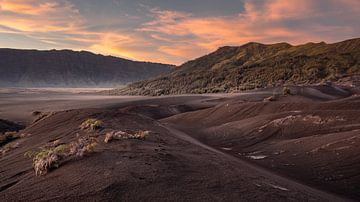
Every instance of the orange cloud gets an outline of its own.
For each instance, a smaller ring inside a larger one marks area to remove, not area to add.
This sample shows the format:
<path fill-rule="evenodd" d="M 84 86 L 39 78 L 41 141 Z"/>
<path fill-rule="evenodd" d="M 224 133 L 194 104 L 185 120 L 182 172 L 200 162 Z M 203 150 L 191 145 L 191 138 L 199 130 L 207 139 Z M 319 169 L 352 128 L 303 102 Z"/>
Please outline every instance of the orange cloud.
<path fill-rule="evenodd" d="M 162 34 L 162 38 L 157 37 L 160 40 L 173 42 L 167 46 L 161 46 L 158 50 L 161 52 L 171 55 L 188 59 L 214 50 L 220 46 L 229 45 L 237 45 L 252 41 L 263 41 L 274 36 L 281 37 L 290 37 L 294 35 L 291 31 L 280 28 L 268 28 L 263 30 L 259 27 L 259 22 L 249 23 L 248 17 L 254 19 L 255 14 L 251 13 L 247 13 L 246 17 L 242 16 L 232 18 L 228 17 L 219 17 L 197 18 L 184 14 L 175 16 L 184 16 L 175 20 L 168 19 L 165 22 L 161 19 L 165 18 L 161 15 L 158 20 L 145 24 L 141 31 Z M 186 42 L 168 39 L 174 36 L 191 36 Z M 172 16 L 174 15 L 169 15 L 169 10 L 166 16 Z M 168 38 L 164 37 L 164 34 L 170 37 Z"/>
<path fill-rule="evenodd" d="M 334 0 L 330 0 L 330 8 L 336 8 L 332 10 L 321 10 L 323 6 L 321 3 L 310 0 L 295 1 L 281 0 L 266 0 L 258 2 L 247 0 L 244 5 L 245 11 L 237 16 L 203 17 L 196 17 L 190 14 L 173 11 L 166 11 L 160 12 L 156 9 L 153 13 L 155 17 L 154 21 L 144 24 L 140 31 L 149 32 L 159 40 L 169 42 L 168 45 L 161 46 L 158 50 L 166 54 L 178 57 L 189 59 L 193 58 L 214 50 L 221 46 L 230 45 L 238 45 L 253 41 L 269 43 L 285 41 L 297 44 L 312 41 L 333 40 L 332 38 L 320 33 L 331 31 L 338 33 L 344 33 L 344 31 L 351 31 L 351 28 L 342 26 L 336 27 L 329 25 L 323 25 L 319 22 L 311 21 L 322 17 L 326 18 L 333 17 L 335 11 L 339 10 L 345 11 L 358 4 L 358 0 L 341 0 L 340 4 Z M 288 27 L 283 23 L 291 20 L 300 22 L 299 27 Z M 360 13 L 351 12 L 350 16 L 360 16 Z M 179 40 L 175 37 L 187 37 L 187 40 Z"/>
<path fill-rule="evenodd" d="M 103 30 L 99 29 L 95 31 L 88 28 L 98 26 L 84 17 L 75 6 L 66 0 L 0 0 L 0 34 L 21 35 L 31 40 L 42 43 L 47 48 L 59 48 L 84 49 L 98 53 L 114 55 L 130 59 L 179 64 L 187 60 L 200 56 L 216 49 L 221 46 L 230 45 L 239 45 L 252 41 L 270 43 L 284 41 L 296 44 L 311 41 L 331 41 L 354 36 L 360 32 L 360 27 L 349 23 L 349 20 L 358 25 L 356 21 L 360 16 L 360 0 L 329 0 L 325 1 L 301 0 L 292 1 L 286 0 L 262 0 L 256 1 L 244 0 L 244 11 L 237 15 L 227 16 L 221 16 L 199 17 L 195 14 L 171 10 L 149 9 L 144 15 L 150 14 L 153 19 L 141 24 L 133 25 L 129 27 L 107 27 Z M 127 19 L 110 18 L 111 24 Z M 142 17 L 136 15 L 137 19 Z"/>
<path fill-rule="evenodd" d="M 39 15 L 39 14 L 52 12 L 54 8 L 59 8 L 59 4 L 55 2 L 47 2 L 35 1 L 27 0 L 29 1 L 17 0 L 1 0 L 0 3 L 0 10 L 3 11 L 21 14 L 34 15 Z"/>
<path fill-rule="evenodd" d="M 100 52 L 100 53 L 104 54 L 121 56 L 126 58 L 129 59 L 137 59 L 137 56 L 130 52 L 124 48 L 121 47 L 123 46 L 127 46 L 132 43 L 136 43 L 135 39 L 129 36 L 121 35 L 114 33 L 102 33 L 100 37 L 92 42 L 95 44 L 92 44 L 89 48 L 90 51 Z"/>
<path fill-rule="evenodd" d="M 176 60 L 176 58 L 169 59 L 169 57 L 165 57 L 162 53 L 154 51 L 156 45 L 152 44 L 149 40 L 143 37 L 137 36 L 135 32 L 131 34 L 125 34 L 115 30 L 97 31 L 90 31 L 85 28 L 90 24 L 80 14 L 78 10 L 73 5 L 66 1 L 57 2 L 56 0 L 0 0 L 0 33 L 17 34 L 25 36 L 29 38 L 46 44 L 52 48 L 71 48 L 75 50 L 79 50 L 84 49 L 98 53 L 117 56 L 135 60 L 142 60 L 158 62 L 169 63 Z M 169 12 L 158 11 L 165 16 L 168 15 L 171 19 L 177 17 Z M 166 17 L 160 20 L 167 22 Z"/>
<path fill-rule="evenodd" d="M 54 1 L 46 1 L 40 0 L 36 1 L 32 0 L 0 0 L 0 26 L 6 27 L 10 29 L 14 32 L 18 31 L 20 33 L 25 32 L 29 34 L 36 32 L 59 32 L 76 30 L 78 26 L 82 23 L 82 19 L 78 11 L 70 4 L 65 1 L 61 4 Z"/>
<path fill-rule="evenodd" d="M 304 0 L 300 1 L 296 1 L 296 3 L 293 2 L 295 1 L 274 0 L 270 1 L 265 4 L 265 12 L 263 16 L 266 16 L 268 19 L 273 20 L 292 19 L 308 17 L 314 14 L 316 14 L 313 10 L 313 5 L 312 5 L 314 1 Z"/>

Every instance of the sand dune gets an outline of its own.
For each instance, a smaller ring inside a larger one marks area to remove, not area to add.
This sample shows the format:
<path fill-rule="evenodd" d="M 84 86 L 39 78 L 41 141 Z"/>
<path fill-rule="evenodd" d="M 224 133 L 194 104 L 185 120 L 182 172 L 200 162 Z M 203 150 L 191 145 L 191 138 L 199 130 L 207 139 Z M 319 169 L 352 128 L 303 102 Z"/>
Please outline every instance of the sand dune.
<path fill-rule="evenodd" d="M 358 146 L 360 138 L 360 120 L 358 116 L 360 108 L 360 98 L 349 91 L 326 86 L 318 87 L 294 87 L 290 90 L 296 95 L 282 96 L 279 89 L 269 89 L 241 94 L 211 95 L 187 95 L 179 96 L 120 98 L 87 101 L 71 99 L 63 110 L 45 116 L 18 133 L 23 136 L 10 143 L 16 145 L 13 149 L 4 153 L 0 159 L 0 197 L 7 201 L 72 201 L 77 200 L 110 201 L 266 201 L 344 201 L 352 199 L 359 200 L 359 151 Z M 93 152 L 81 157 L 67 159 L 61 162 L 58 168 L 50 170 L 46 175 L 36 176 L 30 158 L 24 156 L 25 152 L 56 143 L 66 144 L 86 136 L 95 139 L 98 143 Z M 151 131 L 147 139 L 137 139 L 115 140 L 104 144 L 105 134 L 110 131 Z M 101 120 L 103 125 L 100 129 L 93 131 L 82 130 L 79 126 L 89 118 Z M 57 111 L 51 106 L 60 102 L 49 99 L 47 109 Z M 276 95 L 276 101 L 271 102 L 263 101 L 266 97 Z M 30 116 L 17 114 L 14 118 L 28 120 Z M 32 107 L 37 105 L 43 101 L 34 101 Z M 83 109 L 75 109 L 79 105 Z"/>

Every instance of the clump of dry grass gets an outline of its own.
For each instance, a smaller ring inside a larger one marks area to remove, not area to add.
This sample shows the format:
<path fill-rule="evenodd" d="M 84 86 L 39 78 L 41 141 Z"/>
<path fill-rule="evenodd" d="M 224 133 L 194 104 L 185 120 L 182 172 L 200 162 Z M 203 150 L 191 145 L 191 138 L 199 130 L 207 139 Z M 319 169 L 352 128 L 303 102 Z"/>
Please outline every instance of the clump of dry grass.
<path fill-rule="evenodd" d="M 0 149 L 0 152 L 2 156 L 6 154 L 8 152 L 14 149 L 18 148 L 19 144 L 20 143 L 9 143 L 7 144 Z"/>
<path fill-rule="evenodd" d="M 269 102 L 276 101 L 276 97 L 274 95 L 266 98 L 264 98 L 264 100 L 265 102 Z"/>
<path fill-rule="evenodd" d="M 112 131 L 107 133 L 106 133 L 105 137 L 104 142 L 107 143 L 114 139 L 122 140 L 123 139 L 145 139 L 150 135 L 150 131 L 139 131 L 132 133 L 130 133 L 122 131 Z"/>
<path fill-rule="evenodd" d="M 92 131 L 102 128 L 103 122 L 99 120 L 91 118 L 86 120 L 80 125 L 80 128 L 83 130 L 92 130 Z"/>
<path fill-rule="evenodd" d="M 18 141 L 17 143 L 12 142 L 20 138 L 25 137 L 27 137 L 23 134 L 20 134 L 16 132 L 5 132 L 5 134 L 0 134 L 0 152 L 1 156 L 5 155 L 8 152 L 12 150 L 17 148 L 19 145 Z"/>
<path fill-rule="evenodd" d="M 25 155 L 33 160 L 33 165 L 36 175 L 38 176 L 46 174 L 50 170 L 59 167 L 61 161 L 67 158 L 76 157 L 83 157 L 84 154 L 93 152 L 97 144 L 95 139 L 86 137 L 82 137 L 77 140 L 68 144 L 63 144 L 51 147 L 43 148 L 39 151 L 36 152 L 32 151 L 26 152 Z"/>
<path fill-rule="evenodd" d="M 95 139 L 94 138 L 82 137 L 75 141 L 69 144 L 69 155 L 77 156 L 78 157 L 82 157 L 87 153 L 92 153 L 97 145 L 97 143 Z"/>
<path fill-rule="evenodd" d="M 0 134 L 0 146 L 5 145 L 10 142 L 20 137 L 17 134 L 17 132 L 5 132 L 5 134 Z"/>
<path fill-rule="evenodd" d="M 57 168 L 59 165 L 61 160 L 66 157 L 68 156 L 69 149 L 68 145 L 58 145 L 60 146 L 49 148 L 43 148 L 39 151 L 35 152 L 34 151 L 30 151 L 25 153 L 25 156 L 27 156 L 33 160 L 33 164 L 36 176 L 37 175 L 38 176 L 46 174 L 50 169 Z"/>
<path fill-rule="evenodd" d="M 291 95 L 291 91 L 289 87 L 283 87 L 283 94 L 284 96 Z"/>

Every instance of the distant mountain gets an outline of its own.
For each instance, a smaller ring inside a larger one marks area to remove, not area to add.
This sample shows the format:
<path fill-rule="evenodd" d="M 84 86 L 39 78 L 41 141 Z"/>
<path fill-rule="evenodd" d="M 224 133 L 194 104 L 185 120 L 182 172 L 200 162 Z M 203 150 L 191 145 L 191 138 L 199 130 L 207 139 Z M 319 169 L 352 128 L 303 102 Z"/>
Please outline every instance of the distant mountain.
<path fill-rule="evenodd" d="M 157 76 L 163 73 L 168 73 L 174 66 L 168 65 L 144 62 L 137 62 L 110 56 L 97 55 L 89 52 L 83 51 L 79 52 L 68 50 L 52 50 L 48 51 L 28 50 L 0 49 L 0 87 L 110 87 L 122 85 L 141 80 Z"/>
<path fill-rule="evenodd" d="M 258 43 L 249 43 L 239 47 L 223 47 L 210 54 L 185 63 L 170 73 L 157 78 L 139 82 L 132 84 L 125 88 L 113 91 L 116 94 L 147 95 L 179 94 L 186 93 L 204 93 L 231 92 L 284 84 L 309 84 L 324 81 L 337 81 L 345 77 L 349 77 L 360 74 L 360 39 L 353 39 L 333 44 L 319 43 L 308 43 L 303 45 L 295 46 L 285 43 L 266 45 Z"/>

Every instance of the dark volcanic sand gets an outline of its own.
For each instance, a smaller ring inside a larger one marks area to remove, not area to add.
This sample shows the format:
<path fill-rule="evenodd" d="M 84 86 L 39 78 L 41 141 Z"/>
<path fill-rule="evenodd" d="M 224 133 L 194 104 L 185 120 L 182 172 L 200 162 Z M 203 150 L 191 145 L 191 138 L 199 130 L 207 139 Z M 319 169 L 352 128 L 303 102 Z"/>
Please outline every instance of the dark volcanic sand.
<path fill-rule="evenodd" d="M 87 108 L 93 108 L 102 107 L 116 103 L 126 102 L 125 101 L 141 99 L 141 97 L 111 96 L 106 96 L 95 93 L 104 89 L 95 89 L 69 88 L 34 88 L 30 89 L 14 88 L 0 88 L 0 119 L 6 119 L 23 124 L 29 124 L 37 117 L 34 117 L 33 112 L 37 111 L 46 113 L 47 112 L 60 111 L 72 109 Z"/>
<path fill-rule="evenodd" d="M 18 147 L 4 154 L 0 161 L 0 198 L 5 201 L 179 201 L 342 201 L 348 198 L 359 200 L 359 180 L 360 161 L 359 157 L 360 123 L 360 97 L 350 96 L 347 92 L 328 87 L 291 89 L 299 94 L 281 98 L 273 102 L 262 102 L 263 98 L 279 91 L 278 89 L 268 90 L 245 94 L 176 96 L 153 98 L 115 98 L 110 102 L 99 99 L 95 109 L 76 109 L 59 112 L 30 125 L 20 133 L 28 135 L 15 141 Z M 100 142 L 93 153 L 81 158 L 65 162 L 58 168 L 43 176 L 35 176 L 31 159 L 23 156 L 26 151 L 34 150 L 55 140 L 67 143 L 76 139 L 76 134 L 85 135 L 79 128 L 80 124 L 89 117 L 100 119 L 106 124 L 102 130 L 92 133 Z M 150 137 L 145 140 L 119 140 L 103 144 L 104 134 L 108 129 L 125 130 L 152 130 Z M 13 113 L 14 120 L 22 120 L 29 123 L 32 116 Z M 77 106 L 84 107 L 80 101 L 70 99 L 67 106 Z M 49 99 L 48 109 L 53 109 L 59 103 Z M 34 101 L 32 106 L 36 106 L 38 102 Z"/>

